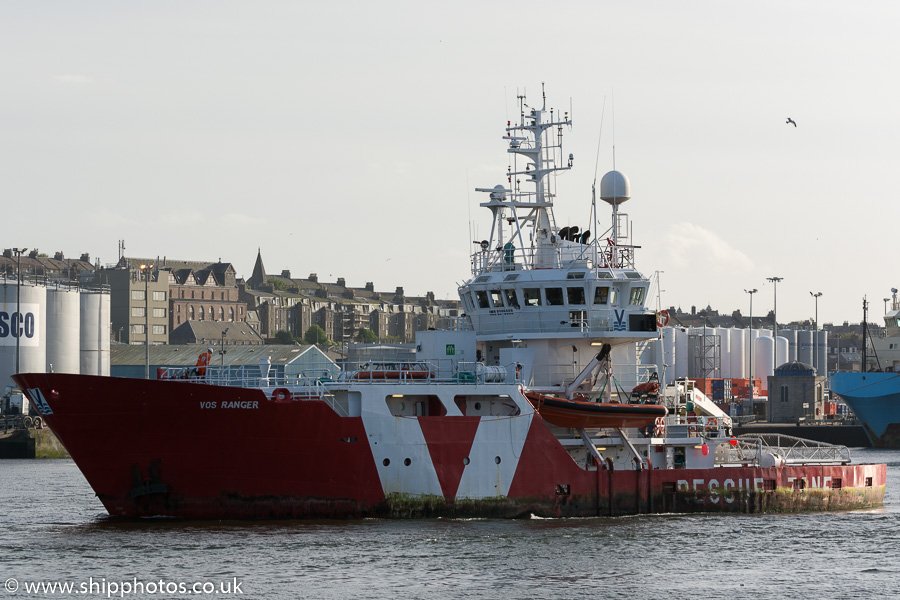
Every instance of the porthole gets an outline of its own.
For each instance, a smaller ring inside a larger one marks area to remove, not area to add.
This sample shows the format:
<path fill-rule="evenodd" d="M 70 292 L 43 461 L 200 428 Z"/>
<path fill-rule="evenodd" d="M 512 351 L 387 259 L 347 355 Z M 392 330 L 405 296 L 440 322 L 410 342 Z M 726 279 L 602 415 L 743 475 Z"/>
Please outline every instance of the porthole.
<path fill-rule="evenodd" d="M 501 462 L 501 457 L 497 456 L 495 458 L 495 463 L 499 465 Z"/>
<path fill-rule="evenodd" d="M 385 458 L 383 461 L 383 465 L 386 467 L 390 465 L 390 460 L 389 458 Z"/>
<path fill-rule="evenodd" d="M 406 466 L 410 466 L 412 461 L 411 460 L 410 458 L 406 458 L 404 461 L 404 465 Z"/>
<path fill-rule="evenodd" d="M 471 462 L 470 461 L 469 457 L 465 457 L 463 460 L 463 464 L 466 465 L 467 465 Z"/>
<path fill-rule="evenodd" d="M 475 402 L 474 406 L 475 410 L 480 410 L 481 408 L 481 403 L 479 402 Z"/>

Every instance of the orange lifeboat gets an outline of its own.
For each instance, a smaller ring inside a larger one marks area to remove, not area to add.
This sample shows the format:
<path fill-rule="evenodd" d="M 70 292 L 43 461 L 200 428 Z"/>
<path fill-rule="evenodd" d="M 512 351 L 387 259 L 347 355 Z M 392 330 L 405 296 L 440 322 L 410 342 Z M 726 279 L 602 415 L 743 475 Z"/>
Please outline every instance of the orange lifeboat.
<path fill-rule="evenodd" d="M 599 428 L 642 427 L 653 424 L 657 418 L 664 417 L 668 412 L 665 406 L 657 404 L 639 404 L 601 403 L 588 401 L 583 398 L 571 400 L 550 395 L 526 393 L 528 399 L 543 419 L 553 425 L 570 428 Z"/>

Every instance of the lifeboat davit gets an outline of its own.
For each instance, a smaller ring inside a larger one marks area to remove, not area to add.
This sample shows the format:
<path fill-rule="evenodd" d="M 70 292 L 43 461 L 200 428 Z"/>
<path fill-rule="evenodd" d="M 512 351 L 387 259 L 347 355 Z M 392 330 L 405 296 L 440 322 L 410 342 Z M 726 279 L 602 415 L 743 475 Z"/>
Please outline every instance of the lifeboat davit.
<path fill-rule="evenodd" d="M 553 425 L 570 428 L 607 428 L 642 427 L 653 424 L 657 418 L 665 417 L 668 411 L 665 406 L 658 404 L 634 404 L 590 402 L 584 399 L 567 399 L 545 394 L 527 393 L 526 396 L 543 419 Z"/>

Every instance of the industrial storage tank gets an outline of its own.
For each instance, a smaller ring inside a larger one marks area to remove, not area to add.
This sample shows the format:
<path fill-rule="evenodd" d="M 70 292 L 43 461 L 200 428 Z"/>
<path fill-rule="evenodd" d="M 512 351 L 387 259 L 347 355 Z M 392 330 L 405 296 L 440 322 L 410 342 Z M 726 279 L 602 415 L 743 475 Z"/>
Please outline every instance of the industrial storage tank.
<path fill-rule="evenodd" d="M 730 358 L 730 378 L 743 379 L 748 378 L 747 367 L 746 340 L 748 336 L 747 330 L 741 329 L 735 329 L 731 331 Z"/>
<path fill-rule="evenodd" d="M 775 340 L 770 336 L 761 335 L 754 343 L 753 366 L 753 377 L 761 380 L 760 384 L 763 389 L 767 388 L 767 378 L 774 373 L 773 362 L 774 364 Z"/>
<path fill-rule="evenodd" d="M 804 330 L 798 332 L 798 347 L 797 360 L 802 363 L 812 365 L 814 361 L 813 357 L 814 353 L 813 331 Z"/>
<path fill-rule="evenodd" d="M 790 343 L 788 338 L 780 336 L 775 338 L 775 365 L 779 366 L 791 362 L 789 355 L 789 349 Z"/>
<path fill-rule="evenodd" d="M 677 380 L 688 376 L 689 362 L 688 344 L 689 340 L 689 335 L 687 329 L 678 328 L 674 328 L 675 338 L 675 354 L 674 373 Z"/>
<path fill-rule="evenodd" d="M 16 371 L 16 356 L 18 344 L 19 372 L 43 373 L 46 369 L 46 288 L 24 281 L 18 287 L 15 280 L 3 279 L 0 283 L 0 389 L 7 386 L 14 385 L 10 378 Z"/>
<path fill-rule="evenodd" d="M 110 294 L 104 290 L 86 289 L 81 292 L 80 299 L 81 314 L 80 319 L 81 330 L 80 361 L 80 374 L 101 375 L 109 375 L 110 367 Z"/>
<path fill-rule="evenodd" d="M 69 286 L 58 286 L 47 288 L 46 345 L 46 352 L 47 370 L 60 373 L 80 373 L 80 294 L 77 288 Z"/>
<path fill-rule="evenodd" d="M 816 339 L 814 356 L 815 360 L 814 365 L 815 366 L 817 375 L 825 376 L 827 373 L 828 331 L 824 330 L 820 330 L 816 332 L 815 339 Z"/>
<path fill-rule="evenodd" d="M 675 365 L 677 357 L 676 352 L 676 343 L 675 328 L 668 327 L 662 329 L 662 337 L 661 341 L 662 349 L 662 359 L 658 366 L 663 370 L 659 373 L 661 386 L 666 386 L 675 380 Z"/>
<path fill-rule="evenodd" d="M 791 330 L 783 330 L 779 331 L 779 335 L 786 338 L 789 344 L 787 357 L 784 363 L 779 363 L 779 365 L 786 363 L 797 361 L 797 351 L 798 331 L 793 329 Z"/>
<path fill-rule="evenodd" d="M 731 345 L 731 329 L 725 328 L 716 328 L 716 333 L 719 337 L 720 361 L 720 377 L 728 379 L 732 378 L 731 371 L 730 351 Z"/>

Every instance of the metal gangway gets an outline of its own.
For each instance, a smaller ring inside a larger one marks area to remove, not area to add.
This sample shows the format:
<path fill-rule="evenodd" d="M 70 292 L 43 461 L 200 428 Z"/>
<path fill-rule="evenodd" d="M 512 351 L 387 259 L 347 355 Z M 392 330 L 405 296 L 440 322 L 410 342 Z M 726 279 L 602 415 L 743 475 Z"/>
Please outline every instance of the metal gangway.
<path fill-rule="evenodd" d="M 761 463 L 763 456 L 770 454 L 779 456 L 785 465 L 818 464 L 851 464 L 850 450 L 846 446 L 824 443 L 782 434 L 746 434 L 734 438 L 735 444 L 723 444 L 717 448 L 717 452 L 723 452 L 722 456 L 716 455 L 716 462 L 733 464 L 746 463 Z"/>

